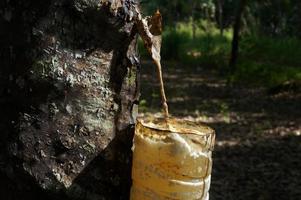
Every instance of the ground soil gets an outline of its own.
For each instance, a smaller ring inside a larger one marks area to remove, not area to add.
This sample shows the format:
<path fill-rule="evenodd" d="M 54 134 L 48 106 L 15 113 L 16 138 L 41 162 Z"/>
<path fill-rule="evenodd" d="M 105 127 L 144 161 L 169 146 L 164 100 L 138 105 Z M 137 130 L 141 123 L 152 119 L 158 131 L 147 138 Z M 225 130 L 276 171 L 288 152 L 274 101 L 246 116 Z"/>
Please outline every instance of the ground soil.
<path fill-rule="evenodd" d="M 210 200 L 301 200 L 301 94 L 290 91 L 284 91 L 271 95 L 266 88 L 236 83 L 229 87 L 226 80 L 215 71 L 209 69 L 205 70 L 199 67 L 186 67 L 169 64 L 163 64 L 163 73 L 167 96 L 171 114 L 177 117 L 191 120 L 204 122 L 216 130 L 216 143 L 213 155 L 213 166 Z M 139 112 L 141 116 L 148 114 L 160 115 L 160 97 L 159 84 L 154 66 L 149 62 L 144 62 L 142 66 L 142 92 Z"/>

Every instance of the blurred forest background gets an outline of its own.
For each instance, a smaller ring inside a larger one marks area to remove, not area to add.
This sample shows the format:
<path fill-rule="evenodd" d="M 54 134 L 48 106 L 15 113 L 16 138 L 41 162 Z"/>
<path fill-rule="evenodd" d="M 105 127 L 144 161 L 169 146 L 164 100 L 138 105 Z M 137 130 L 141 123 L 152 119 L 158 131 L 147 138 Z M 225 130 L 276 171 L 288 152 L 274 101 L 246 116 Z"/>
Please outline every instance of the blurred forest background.
<path fill-rule="evenodd" d="M 154 0 L 150 1 L 142 1 L 142 6 L 146 15 L 152 14 L 156 9 L 160 10 L 164 18 L 164 33 L 162 55 L 163 60 L 171 60 L 183 63 L 187 67 L 196 65 L 208 68 L 215 68 L 222 73 L 231 72 L 231 81 L 241 81 L 262 84 L 266 86 L 274 86 L 289 81 L 301 80 L 301 2 L 297 0 L 256 0 L 254 1 L 242 0 L 175 0 L 171 1 L 165 0 Z M 241 38 L 238 45 L 239 49 L 239 56 L 235 55 L 231 55 L 232 51 L 232 42 L 238 42 L 233 40 L 233 30 L 235 26 L 236 32 L 240 32 Z M 146 56 L 146 52 L 143 50 L 142 57 Z M 231 58 L 235 62 L 231 64 Z"/>
<path fill-rule="evenodd" d="M 164 27 L 162 52 L 163 72 L 169 106 L 172 114 L 178 117 L 207 123 L 217 131 L 217 137 L 211 187 L 211 199 L 251 200 L 298 200 L 301 196 L 301 89 L 301 1 L 297 0 L 174 0 L 146 0 L 141 2 L 144 15 L 152 15 L 158 8 L 162 14 Z M 142 94 L 140 104 L 140 115 L 157 114 L 160 110 L 160 95 L 155 69 L 141 41 L 139 45 L 142 62 Z"/>

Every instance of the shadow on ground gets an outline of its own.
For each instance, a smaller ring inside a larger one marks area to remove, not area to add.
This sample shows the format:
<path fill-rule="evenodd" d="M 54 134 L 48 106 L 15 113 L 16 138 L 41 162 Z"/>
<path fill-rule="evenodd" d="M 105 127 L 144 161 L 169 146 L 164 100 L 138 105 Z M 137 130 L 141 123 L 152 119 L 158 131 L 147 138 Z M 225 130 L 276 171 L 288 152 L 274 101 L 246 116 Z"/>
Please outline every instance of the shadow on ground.
<path fill-rule="evenodd" d="M 170 113 L 180 118 L 205 122 L 215 129 L 217 134 L 215 151 L 213 155 L 214 159 L 211 192 L 211 200 L 295 200 L 300 199 L 301 193 L 301 175 L 299 171 L 301 166 L 301 94 L 286 92 L 274 95 L 269 95 L 266 89 L 261 87 L 254 87 L 237 84 L 231 87 L 227 86 L 226 81 L 214 71 L 197 68 L 173 67 L 165 64 L 164 76 L 167 96 L 169 101 Z M 145 62 L 142 69 L 142 91 L 140 113 L 150 113 L 154 114 L 160 112 L 160 102 L 159 87 L 155 70 L 151 63 Z"/>
<path fill-rule="evenodd" d="M 255 141 L 248 141 L 233 145 L 229 144 L 221 145 L 222 146 L 217 145 L 213 155 L 214 159 L 214 163 L 212 175 L 211 196 L 211 200 L 247 200 L 251 199 L 266 200 L 283 200 L 287 199 L 294 200 L 300 199 L 301 193 L 300 187 L 301 183 L 301 176 L 300 172 L 301 160 L 301 137 L 297 136 L 286 136 L 282 137 L 259 139 Z"/>

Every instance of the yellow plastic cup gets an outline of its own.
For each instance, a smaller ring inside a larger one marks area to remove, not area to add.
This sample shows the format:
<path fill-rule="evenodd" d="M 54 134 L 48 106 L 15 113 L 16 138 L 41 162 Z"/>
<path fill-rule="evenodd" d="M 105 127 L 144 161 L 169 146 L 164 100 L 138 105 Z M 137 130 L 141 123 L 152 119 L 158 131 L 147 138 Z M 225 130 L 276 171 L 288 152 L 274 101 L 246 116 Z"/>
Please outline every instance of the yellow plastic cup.
<path fill-rule="evenodd" d="M 131 190 L 131 200 L 205 200 L 209 199 L 209 190 L 211 177 L 212 161 L 211 155 L 214 146 L 215 134 L 214 130 L 203 124 L 189 121 L 172 118 L 164 119 L 157 119 L 149 118 L 147 119 L 138 119 L 136 127 L 133 145 L 133 159 L 132 176 L 133 184 Z"/>

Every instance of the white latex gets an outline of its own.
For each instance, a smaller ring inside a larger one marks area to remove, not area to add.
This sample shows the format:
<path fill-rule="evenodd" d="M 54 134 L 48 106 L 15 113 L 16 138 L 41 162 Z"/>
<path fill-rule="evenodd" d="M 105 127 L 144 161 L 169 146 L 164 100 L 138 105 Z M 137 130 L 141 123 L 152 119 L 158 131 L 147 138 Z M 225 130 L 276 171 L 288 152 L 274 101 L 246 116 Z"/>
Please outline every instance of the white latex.
<path fill-rule="evenodd" d="M 137 122 L 134 140 L 132 177 L 133 181 L 133 185 L 131 191 L 131 200 L 168 200 L 172 199 L 177 200 L 205 200 L 210 198 L 208 193 L 210 185 L 212 163 L 211 154 L 214 141 L 214 130 L 199 124 L 186 126 L 185 122 L 174 120 L 170 120 L 167 126 L 161 124 L 165 122 L 153 123 L 146 123 L 142 121 Z M 181 130 L 182 132 L 176 131 Z"/>

